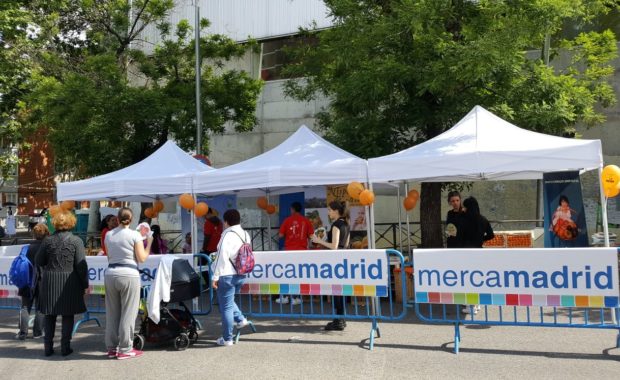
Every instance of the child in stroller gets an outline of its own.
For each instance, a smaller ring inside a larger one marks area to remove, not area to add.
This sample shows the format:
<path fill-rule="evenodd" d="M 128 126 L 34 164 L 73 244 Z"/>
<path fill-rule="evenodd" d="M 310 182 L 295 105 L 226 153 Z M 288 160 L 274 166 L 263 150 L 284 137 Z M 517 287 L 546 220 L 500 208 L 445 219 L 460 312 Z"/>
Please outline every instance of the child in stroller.
<path fill-rule="evenodd" d="M 149 315 L 147 304 L 147 295 L 146 287 L 143 287 L 141 292 L 140 309 L 142 311 L 140 328 L 138 333 L 134 334 L 133 347 L 141 351 L 146 343 L 162 343 L 172 340 L 176 350 L 184 350 L 197 341 L 199 324 L 191 312 L 183 302 L 200 296 L 200 277 L 194 270 L 189 262 L 183 259 L 173 259 L 171 265 L 170 298 L 167 302 L 161 301 L 159 305 L 159 318 L 155 318 L 159 322 L 154 322 Z M 171 303 L 178 303 L 181 309 L 167 307 Z M 158 280 L 145 271 L 139 271 L 143 274 L 156 281 Z M 155 277 L 162 275 L 162 263 Z"/>

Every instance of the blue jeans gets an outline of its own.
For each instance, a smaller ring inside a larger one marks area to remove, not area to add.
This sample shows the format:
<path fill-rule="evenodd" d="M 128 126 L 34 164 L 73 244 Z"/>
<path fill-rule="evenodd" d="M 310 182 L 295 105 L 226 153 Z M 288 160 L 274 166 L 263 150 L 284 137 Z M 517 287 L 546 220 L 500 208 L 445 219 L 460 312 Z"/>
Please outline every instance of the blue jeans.
<path fill-rule="evenodd" d="M 233 332 L 234 323 L 240 322 L 245 318 L 239 309 L 234 299 L 235 295 L 240 289 L 246 277 L 242 275 L 219 276 L 217 294 L 222 320 L 222 336 L 225 341 L 231 341 Z"/>

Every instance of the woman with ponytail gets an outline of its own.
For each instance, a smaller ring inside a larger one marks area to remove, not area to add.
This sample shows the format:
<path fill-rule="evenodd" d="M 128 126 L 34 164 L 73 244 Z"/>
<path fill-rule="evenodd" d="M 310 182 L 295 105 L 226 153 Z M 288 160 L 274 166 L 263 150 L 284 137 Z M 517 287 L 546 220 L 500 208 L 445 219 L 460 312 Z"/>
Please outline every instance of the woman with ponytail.
<path fill-rule="evenodd" d="M 330 220 L 333 221 L 325 241 L 314 235 L 311 238 L 313 243 L 332 250 L 339 249 L 348 249 L 349 245 L 350 237 L 349 212 L 345 202 L 333 201 L 328 204 L 328 215 Z M 336 318 L 325 326 L 325 330 L 332 331 L 342 331 L 346 326 L 346 321 L 342 318 Z M 334 307 L 337 315 L 344 315 L 345 303 L 345 296 L 333 296 Z"/>
<path fill-rule="evenodd" d="M 105 235 L 105 244 L 107 249 L 108 267 L 105 273 L 106 330 L 105 337 L 108 358 L 127 359 L 142 356 L 142 351 L 133 349 L 133 341 L 135 322 L 139 307 L 140 289 L 140 276 L 138 270 L 138 263 L 143 263 L 149 256 L 153 240 L 152 236 L 144 237 L 137 231 L 129 228 L 133 217 L 131 209 L 124 207 L 119 210 L 118 215 L 119 225 Z M 143 238 L 147 239 L 146 248 L 143 243 Z"/>

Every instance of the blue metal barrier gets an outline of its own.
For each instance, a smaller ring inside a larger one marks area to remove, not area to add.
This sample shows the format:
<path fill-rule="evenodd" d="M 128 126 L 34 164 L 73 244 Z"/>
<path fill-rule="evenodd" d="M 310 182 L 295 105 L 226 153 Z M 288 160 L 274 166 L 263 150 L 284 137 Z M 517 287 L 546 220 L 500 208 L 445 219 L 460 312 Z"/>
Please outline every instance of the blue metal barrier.
<path fill-rule="evenodd" d="M 370 320 L 372 323 L 369 340 L 369 348 L 373 350 L 375 337 L 380 337 L 380 330 L 377 321 L 393 321 L 403 319 L 407 311 L 405 305 L 406 297 L 403 297 L 403 301 L 397 303 L 393 297 L 393 288 L 390 282 L 388 290 L 388 297 L 346 296 L 350 299 L 345 308 L 345 315 L 336 314 L 334 304 L 334 296 L 308 295 L 299 296 L 301 303 L 295 305 L 291 302 L 285 304 L 276 302 L 274 295 L 270 294 L 237 294 L 237 302 L 239 307 L 246 316 L 257 317 L 267 317 L 301 319 L 322 319 L 343 318 L 351 320 Z M 404 267 L 404 259 L 401 253 L 395 250 L 389 249 L 385 253 L 389 262 L 390 257 L 394 257 L 400 267 Z M 405 271 L 400 271 L 401 294 L 405 294 Z"/>

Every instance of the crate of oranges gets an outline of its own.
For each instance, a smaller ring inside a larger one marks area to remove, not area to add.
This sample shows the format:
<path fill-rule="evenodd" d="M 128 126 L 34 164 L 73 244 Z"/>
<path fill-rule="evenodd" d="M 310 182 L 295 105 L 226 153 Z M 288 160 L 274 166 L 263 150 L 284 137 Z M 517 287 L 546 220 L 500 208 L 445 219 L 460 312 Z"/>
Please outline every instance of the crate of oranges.
<path fill-rule="evenodd" d="M 516 232 L 514 233 L 510 233 L 506 235 L 507 241 L 507 248 L 533 248 L 533 241 L 531 232 Z"/>

